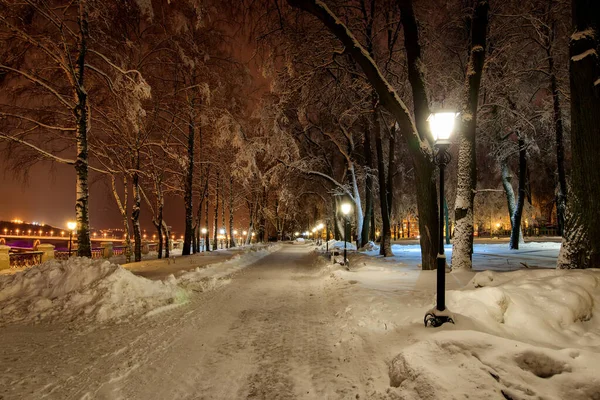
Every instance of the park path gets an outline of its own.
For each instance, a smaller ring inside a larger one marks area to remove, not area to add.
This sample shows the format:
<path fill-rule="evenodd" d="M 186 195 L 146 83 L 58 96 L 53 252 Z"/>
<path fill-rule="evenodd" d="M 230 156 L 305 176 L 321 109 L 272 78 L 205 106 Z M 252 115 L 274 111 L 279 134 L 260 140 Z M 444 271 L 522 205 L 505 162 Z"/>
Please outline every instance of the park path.
<path fill-rule="evenodd" d="M 321 399 L 374 398 L 374 386 L 388 387 L 387 365 L 377 356 L 367 341 L 355 340 L 351 346 L 340 345 L 339 335 L 345 320 L 339 317 L 348 306 L 343 296 L 339 296 L 316 262 L 316 257 L 307 246 L 285 246 L 234 276 L 230 284 L 211 292 L 197 294 L 188 305 L 153 317 L 118 325 L 98 327 L 64 327 L 42 326 L 4 329 L 0 362 L 0 398 L 101 399 Z"/>

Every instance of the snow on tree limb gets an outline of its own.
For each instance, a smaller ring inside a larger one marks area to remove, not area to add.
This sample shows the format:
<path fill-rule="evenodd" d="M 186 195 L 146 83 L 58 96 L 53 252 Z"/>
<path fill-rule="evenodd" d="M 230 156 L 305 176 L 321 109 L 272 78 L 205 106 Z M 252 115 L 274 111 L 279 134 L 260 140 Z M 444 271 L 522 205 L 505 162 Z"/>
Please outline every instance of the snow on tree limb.
<path fill-rule="evenodd" d="M 399 97 L 396 91 L 383 75 L 372 58 L 367 51 L 350 31 L 343 22 L 339 20 L 335 14 L 329 9 L 325 3 L 319 0 L 287 0 L 291 6 L 309 12 L 323 22 L 330 31 L 339 39 L 356 61 L 359 64 L 376 91 L 382 104 L 393 114 L 400 126 L 403 135 L 410 135 L 418 140 L 420 149 L 427 152 L 431 152 L 431 148 L 428 142 L 420 137 L 413 119 L 407 107 Z"/>

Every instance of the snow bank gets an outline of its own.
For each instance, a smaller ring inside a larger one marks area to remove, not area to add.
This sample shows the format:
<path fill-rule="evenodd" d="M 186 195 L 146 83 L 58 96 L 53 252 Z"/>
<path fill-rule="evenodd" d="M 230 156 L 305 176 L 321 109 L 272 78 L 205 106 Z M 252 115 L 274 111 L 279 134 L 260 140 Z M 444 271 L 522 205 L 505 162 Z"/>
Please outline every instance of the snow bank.
<path fill-rule="evenodd" d="M 380 247 L 380 246 L 375 244 L 373 241 L 370 241 L 361 248 L 361 250 L 366 251 L 379 251 Z"/>
<path fill-rule="evenodd" d="M 33 322 L 43 320 L 72 320 L 76 318 L 92 319 L 99 322 L 116 321 L 131 315 L 143 313 L 155 308 L 184 301 L 185 293 L 171 282 L 153 281 L 136 276 L 122 267 L 104 260 L 92 260 L 85 258 L 72 258 L 67 261 L 50 261 L 17 274 L 0 277 L 0 325 L 18 322 Z"/>
<path fill-rule="evenodd" d="M 489 271 L 476 274 L 465 289 L 447 292 L 447 304 L 449 309 L 470 319 L 477 329 L 528 342 L 557 346 L 591 348 L 600 349 L 600 279 L 600 269 L 590 269 L 588 270 L 523 270 L 501 273 Z"/>
<path fill-rule="evenodd" d="M 469 398 L 488 399 L 554 399 L 587 400 L 600 398 L 600 382 L 597 378 L 597 353 L 571 349 L 556 350 L 534 346 L 474 331 L 443 331 L 434 334 L 428 338 L 405 348 L 390 364 L 390 384 L 397 389 L 390 389 L 402 399 L 464 399 Z"/>
<path fill-rule="evenodd" d="M 344 248 L 344 241 L 330 240 L 328 244 L 330 250 L 332 249 L 343 250 Z M 355 250 L 357 249 L 355 244 L 348 242 L 346 242 L 346 249 L 349 250 Z"/>
<path fill-rule="evenodd" d="M 305 243 L 305 239 L 303 238 L 297 238 L 296 240 L 295 238 L 294 244 L 303 244 Z"/>

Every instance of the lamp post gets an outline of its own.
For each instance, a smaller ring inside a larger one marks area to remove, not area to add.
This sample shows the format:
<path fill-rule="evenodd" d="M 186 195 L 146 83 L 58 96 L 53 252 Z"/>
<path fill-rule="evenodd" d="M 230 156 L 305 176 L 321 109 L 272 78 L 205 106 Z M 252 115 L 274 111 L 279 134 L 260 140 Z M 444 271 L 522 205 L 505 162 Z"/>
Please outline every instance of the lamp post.
<path fill-rule="evenodd" d="M 220 229 L 221 241 L 221 249 L 223 249 L 223 242 L 224 238 L 223 240 L 225 233 L 225 229 L 223 228 Z"/>
<path fill-rule="evenodd" d="M 435 162 L 439 167 L 440 174 L 439 191 L 439 233 L 438 241 L 439 247 L 437 259 L 437 289 L 436 307 L 426 313 L 424 320 L 425 326 L 430 326 L 437 327 L 447 322 L 455 323 L 454 322 L 450 313 L 446 311 L 445 300 L 445 275 L 446 259 L 444 251 L 443 231 L 444 223 L 444 169 L 451 159 L 448 149 L 450 145 L 450 138 L 453 132 L 457 113 L 452 111 L 443 111 L 430 114 L 428 120 L 435 144 Z"/>
<path fill-rule="evenodd" d="M 203 228 L 202 227 L 201 232 L 203 236 L 203 241 L 204 241 L 202 250 L 203 252 L 207 251 L 207 242 L 208 238 L 207 234 L 208 232 L 207 228 Z"/>
<path fill-rule="evenodd" d="M 77 226 L 75 222 L 70 221 L 70 222 L 67 223 L 67 226 L 69 230 L 69 241 L 68 252 L 69 258 L 70 258 L 72 250 L 72 241 L 73 233 L 76 227 Z"/>
<path fill-rule="evenodd" d="M 317 227 L 317 228 L 319 232 L 318 238 L 319 236 L 318 244 L 321 245 L 322 245 L 322 231 L 324 227 L 324 226 L 321 222 Z"/>
<path fill-rule="evenodd" d="M 345 220 L 344 229 L 344 265 L 347 265 L 347 244 L 348 224 L 349 214 L 351 211 L 352 207 L 350 203 L 343 203 L 341 206 L 341 210 L 344 216 L 344 222 Z"/>

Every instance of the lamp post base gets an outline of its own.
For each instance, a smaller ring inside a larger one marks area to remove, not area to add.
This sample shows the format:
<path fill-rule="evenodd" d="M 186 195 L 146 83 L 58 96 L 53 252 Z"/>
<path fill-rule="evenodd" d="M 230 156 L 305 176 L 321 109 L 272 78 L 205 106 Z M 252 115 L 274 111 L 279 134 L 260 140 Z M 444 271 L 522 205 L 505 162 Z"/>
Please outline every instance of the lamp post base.
<path fill-rule="evenodd" d="M 454 324 L 454 318 L 453 314 L 448 311 L 449 310 L 440 311 L 434 308 L 428 311 L 425 315 L 424 319 L 424 323 L 425 327 L 431 326 L 432 327 L 439 327 L 445 323 L 450 323 Z"/>

